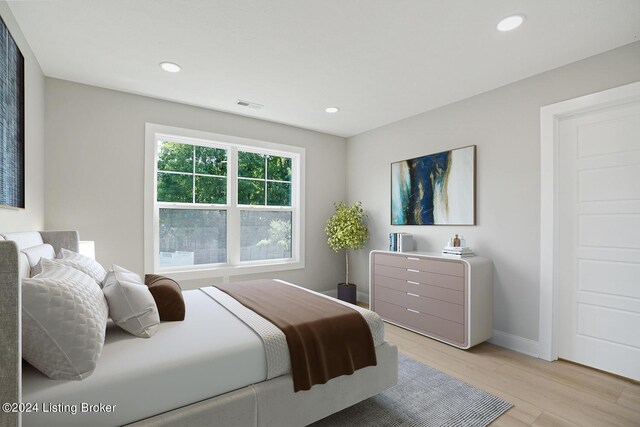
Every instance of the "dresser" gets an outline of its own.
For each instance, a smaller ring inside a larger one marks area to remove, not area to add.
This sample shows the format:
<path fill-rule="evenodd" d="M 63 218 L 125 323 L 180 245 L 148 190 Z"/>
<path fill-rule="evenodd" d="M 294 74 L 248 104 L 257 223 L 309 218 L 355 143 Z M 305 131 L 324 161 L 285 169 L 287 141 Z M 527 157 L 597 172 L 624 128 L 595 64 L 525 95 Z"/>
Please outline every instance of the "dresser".
<path fill-rule="evenodd" d="M 478 256 L 463 258 L 433 253 L 372 251 L 370 255 L 370 307 L 386 321 L 402 327 L 460 348 L 467 349 L 490 338 L 493 332 L 493 265 L 490 259 Z"/>

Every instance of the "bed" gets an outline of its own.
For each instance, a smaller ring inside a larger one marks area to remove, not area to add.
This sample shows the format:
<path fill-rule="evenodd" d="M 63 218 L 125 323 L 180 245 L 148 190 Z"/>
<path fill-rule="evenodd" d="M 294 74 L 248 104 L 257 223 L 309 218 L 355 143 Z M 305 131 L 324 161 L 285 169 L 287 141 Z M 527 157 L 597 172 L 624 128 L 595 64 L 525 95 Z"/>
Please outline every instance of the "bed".
<path fill-rule="evenodd" d="M 55 405 L 22 415 L 22 421 L 16 413 L 0 413 L 0 425 L 14 426 L 73 425 L 111 426 L 116 425 L 152 426 L 177 425 L 272 426 L 301 426 L 309 424 L 376 394 L 395 384 L 397 380 L 397 348 L 385 341 L 379 318 L 363 311 L 373 334 L 377 364 L 314 386 L 308 391 L 293 392 L 292 375 L 285 369 L 282 374 L 269 380 L 263 340 L 243 321 L 203 290 L 190 290 L 183 293 L 188 315 L 183 322 L 162 322 L 154 338 L 144 339 L 132 336 L 112 324 L 108 325 L 104 348 L 94 373 L 82 381 L 53 381 L 21 360 L 19 332 L 20 306 L 19 287 L 20 279 L 28 276 L 28 262 L 21 251 L 31 246 L 44 243 L 51 244 L 57 253 L 62 247 L 78 251 L 78 236 L 77 232 L 0 233 L 0 344 L 4 351 L 0 355 L 2 389 L 0 395 L 2 402 L 36 402 Z M 81 402 L 95 405 L 92 412 L 82 412 Z"/>

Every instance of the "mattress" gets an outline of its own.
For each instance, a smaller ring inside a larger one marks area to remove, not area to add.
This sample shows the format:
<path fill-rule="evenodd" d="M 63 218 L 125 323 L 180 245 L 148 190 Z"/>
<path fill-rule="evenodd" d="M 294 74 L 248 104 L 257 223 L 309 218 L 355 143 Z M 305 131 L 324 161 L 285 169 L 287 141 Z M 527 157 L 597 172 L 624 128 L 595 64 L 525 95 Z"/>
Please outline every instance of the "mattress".
<path fill-rule="evenodd" d="M 38 413 L 23 413 L 23 426 L 71 426 L 75 425 L 108 426 L 125 424 L 266 380 L 267 371 L 265 355 L 261 339 L 246 325 L 200 290 L 183 292 L 186 306 L 186 319 L 181 322 L 163 322 L 154 336 L 148 339 L 139 338 L 129 334 L 115 326 L 108 327 L 104 349 L 94 373 L 83 381 L 52 381 L 26 363 L 23 370 L 23 402 L 39 403 Z M 107 406 L 92 408 L 102 412 L 82 413 L 82 403 L 116 405 L 110 413 Z"/>
<path fill-rule="evenodd" d="M 268 372 L 264 340 L 231 310 L 203 290 L 183 291 L 186 308 L 186 320 L 178 322 L 162 322 L 154 336 L 148 339 L 136 337 L 111 324 L 107 328 L 104 348 L 95 370 L 91 376 L 81 381 L 52 381 L 27 363 L 23 365 L 22 402 L 38 403 L 38 412 L 23 413 L 23 426 L 111 426 L 127 424 L 267 380 Z M 376 348 L 384 342 L 384 324 L 377 314 L 353 305 L 348 305 L 363 314 L 371 330 Z M 290 372 L 288 356 L 281 373 Z M 83 404 L 98 405 L 87 408 L 97 411 L 83 412 Z"/>

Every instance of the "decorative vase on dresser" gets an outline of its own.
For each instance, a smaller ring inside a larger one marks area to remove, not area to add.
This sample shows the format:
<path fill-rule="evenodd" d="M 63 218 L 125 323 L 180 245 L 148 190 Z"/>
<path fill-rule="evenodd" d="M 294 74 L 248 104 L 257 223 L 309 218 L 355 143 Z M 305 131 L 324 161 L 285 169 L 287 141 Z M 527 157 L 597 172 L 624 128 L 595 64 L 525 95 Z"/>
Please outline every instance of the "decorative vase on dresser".
<path fill-rule="evenodd" d="M 467 349 L 490 338 L 493 331 L 493 265 L 490 259 L 478 256 L 468 257 L 451 256 L 433 253 L 411 252 L 392 252 L 375 250 L 370 253 L 370 307 L 386 321 L 418 333 L 463 349 Z"/>

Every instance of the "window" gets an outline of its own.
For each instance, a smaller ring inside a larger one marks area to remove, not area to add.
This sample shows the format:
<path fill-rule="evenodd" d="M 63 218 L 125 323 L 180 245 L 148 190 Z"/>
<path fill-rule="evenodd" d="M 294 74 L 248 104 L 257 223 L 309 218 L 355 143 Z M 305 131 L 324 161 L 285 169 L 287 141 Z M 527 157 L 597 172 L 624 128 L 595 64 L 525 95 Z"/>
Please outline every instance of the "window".
<path fill-rule="evenodd" d="M 304 149 L 232 137 L 147 124 L 147 138 L 145 240 L 145 270 L 192 278 L 303 268 L 303 175 Z"/>

